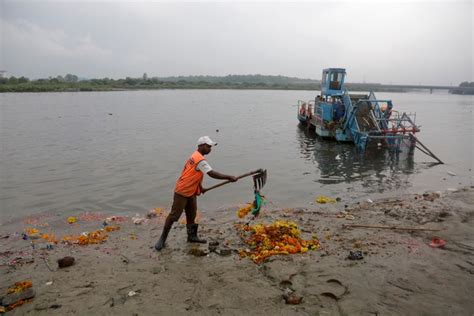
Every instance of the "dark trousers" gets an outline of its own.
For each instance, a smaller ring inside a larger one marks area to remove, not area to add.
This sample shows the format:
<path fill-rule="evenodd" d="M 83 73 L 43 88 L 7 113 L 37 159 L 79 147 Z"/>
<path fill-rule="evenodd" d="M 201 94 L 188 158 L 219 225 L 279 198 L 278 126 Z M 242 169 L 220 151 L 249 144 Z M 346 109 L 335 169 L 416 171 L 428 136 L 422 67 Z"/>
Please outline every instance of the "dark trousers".
<path fill-rule="evenodd" d="M 176 193 L 174 193 L 173 205 L 169 214 L 166 219 L 166 224 L 171 224 L 179 220 L 179 219 L 184 209 L 186 218 L 186 224 L 194 224 L 197 212 L 197 200 L 195 195 L 190 197 L 186 197 Z"/>

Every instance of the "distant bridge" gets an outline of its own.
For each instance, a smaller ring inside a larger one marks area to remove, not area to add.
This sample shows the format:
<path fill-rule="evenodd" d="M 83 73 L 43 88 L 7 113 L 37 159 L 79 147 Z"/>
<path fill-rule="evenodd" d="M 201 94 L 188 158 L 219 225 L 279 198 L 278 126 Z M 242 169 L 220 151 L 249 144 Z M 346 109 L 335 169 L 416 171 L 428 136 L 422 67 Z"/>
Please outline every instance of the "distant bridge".
<path fill-rule="evenodd" d="M 449 90 L 450 93 L 459 94 L 474 94 L 474 87 L 470 87 L 450 86 L 440 86 L 420 85 L 381 85 L 384 87 L 389 87 L 403 89 L 418 89 L 429 90 L 431 94 L 434 90 Z"/>
<path fill-rule="evenodd" d="M 454 88 L 458 88 L 460 87 L 452 86 L 442 86 L 422 85 L 395 85 L 389 84 L 391 85 L 381 84 L 380 86 L 388 88 L 401 89 L 414 89 L 433 90 L 450 90 Z"/>
<path fill-rule="evenodd" d="M 351 87 L 367 88 L 367 90 L 375 89 L 388 90 L 429 90 L 431 94 L 435 90 L 449 90 L 449 92 L 459 94 L 473 94 L 474 88 L 472 87 L 446 86 L 448 85 L 441 86 L 435 85 L 410 85 L 404 84 L 406 85 L 400 84 L 374 84 L 368 83 L 364 84 L 358 83 L 347 83 L 348 86 Z"/>

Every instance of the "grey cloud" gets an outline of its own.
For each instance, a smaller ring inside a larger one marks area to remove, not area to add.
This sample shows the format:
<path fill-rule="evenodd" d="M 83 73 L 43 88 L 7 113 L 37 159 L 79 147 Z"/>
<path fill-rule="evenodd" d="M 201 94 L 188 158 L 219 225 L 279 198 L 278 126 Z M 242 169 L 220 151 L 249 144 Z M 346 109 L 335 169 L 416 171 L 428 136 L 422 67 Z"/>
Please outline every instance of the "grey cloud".
<path fill-rule="evenodd" d="M 216 75 L 257 73 L 275 75 L 284 75 L 319 79 L 322 67 L 347 67 L 350 81 L 407 83 L 448 84 L 473 79 L 472 1 L 422 2 L 306 2 L 302 3 L 238 2 L 217 3 L 203 2 L 184 3 L 160 2 L 77 2 L 37 1 L 33 2 L 3 1 L 2 6 L 2 58 L 0 67 L 5 68 L 12 74 L 33 77 L 43 77 L 70 72 L 89 77 L 114 77 L 139 76 L 145 71 L 151 76 L 186 75 Z"/>

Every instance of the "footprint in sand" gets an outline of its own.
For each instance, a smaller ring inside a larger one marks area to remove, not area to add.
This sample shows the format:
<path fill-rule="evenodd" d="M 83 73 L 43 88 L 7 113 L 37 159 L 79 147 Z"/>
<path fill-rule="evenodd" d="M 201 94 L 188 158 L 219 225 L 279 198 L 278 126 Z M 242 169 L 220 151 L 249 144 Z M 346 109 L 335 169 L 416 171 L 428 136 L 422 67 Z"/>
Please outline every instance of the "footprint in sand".
<path fill-rule="evenodd" d="M 319 294 L 322 296 L 330 298 L 337 301 L 339 300 L 345 295 L 349 292 L 348 288 L 344 285 L 339 280 L 335 279 L 329 279 L 323 287 L 323 291 Z"/>

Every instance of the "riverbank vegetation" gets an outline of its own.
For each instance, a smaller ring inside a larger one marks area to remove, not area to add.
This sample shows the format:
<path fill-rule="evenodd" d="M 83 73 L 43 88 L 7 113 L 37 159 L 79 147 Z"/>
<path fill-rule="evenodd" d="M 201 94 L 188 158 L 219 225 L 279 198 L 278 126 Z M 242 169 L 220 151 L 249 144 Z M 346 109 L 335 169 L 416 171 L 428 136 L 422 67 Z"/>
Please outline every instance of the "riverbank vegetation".
<path fill-rule="evenodd" d="M 29 78 L 23 77 L 18 77 L 0 78 L 0 92 L 46 92 L 79 91 L 104 91 L 127 90 L 182 89 L 230 89 L 283 90 L 320 90 L 320 80 L 309 79 L 305 79 L 283 76 L 249 75 L 205 76 L 151 77 L 150 79 L 145 72 L 142 77 L 137 78 L 127 77 L 123 79 L 101 78 L 103 79 L 84 79 L 72 74 L 61 76 L 30 80 Z M 376 83 L 346 83 L 347 88 L 352 91 L 406 92 L 406 89 L 398 87 L 392 87 Z"/>

